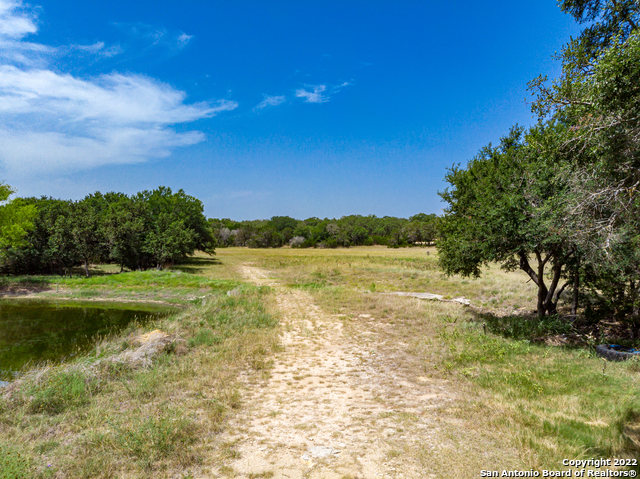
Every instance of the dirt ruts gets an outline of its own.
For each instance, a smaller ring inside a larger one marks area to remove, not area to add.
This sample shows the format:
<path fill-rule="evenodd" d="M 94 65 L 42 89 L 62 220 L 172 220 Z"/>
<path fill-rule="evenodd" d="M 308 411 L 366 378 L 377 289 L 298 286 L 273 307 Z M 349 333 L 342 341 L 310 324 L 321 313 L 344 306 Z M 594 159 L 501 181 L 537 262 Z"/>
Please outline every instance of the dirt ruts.
<path fill-rule="evenodd" d="M 392 367 L 376 346 L 376 331 L 370 326 L 372 318 L 366 314 L 355 315 L 355 321 L 349 322 L 349 331 L 345 331 L 344 317 L 328 314 L 319 307 L 308 292 L 280 285 L 267 271 L 250 265 L 241 265 L 242 276 L 259 285 L 268 285 L 273 288 L 282 324 L 282 351 L 276 355 L 268 378 L 246 386 L 245 411 L 235 419 L 225 440 L 234 446 L 236 458 L 228 461 L 218 472 L 229 477 L 320 478 L 412 478 L 437 477 L 424 468 L 424 457 L 438 452 L 445 439 L 432 411 L 446 402 L 456 400 L 446 383 L 423 377 L 410 375 Z"/>

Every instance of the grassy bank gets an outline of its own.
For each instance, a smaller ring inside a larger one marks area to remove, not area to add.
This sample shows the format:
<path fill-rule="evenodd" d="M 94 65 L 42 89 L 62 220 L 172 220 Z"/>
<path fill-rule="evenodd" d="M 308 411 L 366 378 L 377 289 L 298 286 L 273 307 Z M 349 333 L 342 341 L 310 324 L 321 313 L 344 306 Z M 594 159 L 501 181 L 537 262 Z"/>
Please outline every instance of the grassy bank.
<path fill-rule="evenodd" d="M 138 272 L 82 278 L 45 278 L 48 284 L 58 286 L 58 296 L 164 300 L 168 295 L 185 306 L 180 311 L 142 326 L 133 324 L 126 330 L 97 344 L 92 352 L 65 364 L 42 366 L 27 373 L 0 396 L 0 478 L 65 477 L 186 477 L 212 467 L 224 447 L 217 442 L 228 415 L 240 407 L 240 384 L 238 378 L 241 370 L 260 375 L 267 369 L 271 352 L 277 346 L 276 321 L 268 312 L 269 290 L 227 280 L 218 280 L 183 272 Z M 150 367 L 145 368 L 109 359 L 134 348 L 133 339 L 141 333 L 159 328 L 176 340 L 173 346 L 155 357 Z M 54 286 L 39 296 L 56 297 Z M 196 297 L 185 300 L 180 294 Z"/>
<path fill-rule="evenodd" d="M 152 270 L 117 273 L 119 269 L 114 265 L 97 265 L 92 268 L 92 276 L 87 278 L 78 272 L 72 276 L 47 275 L 13 276 L 0 277 L 0 296 L 26 296 L 31 295 L 46 299 L 54 299 L 67 298 L 71 299 L 114 300 L 142 302 L 162 302 L 174 304 L 186 304 L 196 302 L 209 293 L 229 290 L 238 284 L 236 277 L 228 274 L 228 279 L 221 279 L 214 273 L 224 269 L 217 260 L 208 256 L 201 255 L 184 264 L 162 271 Z"/>

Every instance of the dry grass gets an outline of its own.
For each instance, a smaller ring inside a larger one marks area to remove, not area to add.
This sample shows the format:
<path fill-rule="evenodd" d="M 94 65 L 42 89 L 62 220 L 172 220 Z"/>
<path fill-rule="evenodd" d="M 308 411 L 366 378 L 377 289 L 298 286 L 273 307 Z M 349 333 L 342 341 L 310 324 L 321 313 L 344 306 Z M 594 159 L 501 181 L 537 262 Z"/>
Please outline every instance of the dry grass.
<path fill-rule="evenodd" d="M 531 341 L 536 334 L 557 325 L 533 324 L 521 314 L 534 309 L 535 291 L 523 273 L 502 271 L 494 265 L 479 279 L 446 278 L 437 268 L 435 253 L 432 249 L 390 249 L 375 247 L 331 250 L 306 250 L 290 249 L 268 250 L 229 249 L 220 251 L 220 259 L 231 264 L 250 263 L 270 270 L 282 283 L 309 291 L 321 307 L 333 314 L 342 315 L 344 324 L 355 340 L 369 344 L 390 368 L 428 380 L 446 380 L 457 399 L 435 411 L 448 437 L 439 450 L 405 444 L 394 449 L 393 455 L 422 458 L 425 466 L 451 477 L 477 477 L 481 468 L 525 467 L 530 468 L 559 468 L 562 458 L 633 457 L 638 453 L 622 433 L 626 423 L 640 412 L 640 378 L 635 364 L 608 363 L 603 371 L 603 362 L 589 350 L 539 345 Z M 400 290 L 438 293 L 450 297 L 465 296 L 490 315 L 482 317 L 459 305 L 376 294 L 382 291 Z M 486 328 L 482 322 L 491 319 Z"/>
<path fill-rule="evenodd" d="M 604 364 L 588 350 L 537 345 L 526 336 L 541 329 L 533 323 L 515 333 L 513 325 L 523 324 L 522 312 L 534 309 L 534 289 L 523 274 L 492 267 L 479 279 L 447 278 L 438 269 L 434 249 L 361 247 L 331 250 L 309 249 L 254 250 L 243 248 L 219 249 L 215 262 L 200 255 L 179 268 L 187 277 L 164 277 L 165 284 L 144 285 L 142 279 L 133 277 L 107 294 L 135 299 L 164 297 L 188 305 L 182 312 L 144 327 L 162 329 L 187 340 L 188 353 L 162 355 L 147 371 L 118 368 L 90 369 L 91 357 L 29 375 L 21 394 L 0 400 L 0 477 L 196 477 L 209 475 L 213 467 L 232 477 L 234 471 L 224 464 L 237 459 L 237 445 L 224 439 L 229 420 L 243 425 L 245 387 L 263 388 L 273 360 L 280 353 L 278 334 L 290 327 L 274 328 L 274 289 L 246 285 L 238 272 L 243 264 L 267 269 L 284 288 L 303 289 L 323 311 L 339 320 L 345 336 L 362 351 L 362 367 L 374 371 L 381 388 L 375 400 L 378 421 L 400 432 L 380 453 L 386 465 L 401 473 L 412 464 L 436 477 L 477 478 L 481 469 L 524 468 L 560 468 L 560 459 L 638 455 L 622 432 L 626 423 L 640 416 L 640 380 L 638 364 Z M 393 291 L 433 292 L 450 297 L 463 296 L 492 316 L 480 318 L 462 305 L 378 294 Z M 106 278 L 90 285 L 77 280 L 55 284 L 45 294 L 55 295 L 56 287 L 73 296 L 105 296 Z M 428 414 L 398 404 L 419 403 L 410 393 L 426 384 L 443 390 L 441 397 L 426 400 Z M 132 330 L 97 347 L 101 356 L 120 352 Z M 294 388 L 308 381 L 308 371 L 294 368 L 288 387 Z M 286 412 L 276 405 L 266 413 L 269 418 L 282 417 Z M 355 427 L 364 428 L 372 418 L 354 418 Z M 311 337 L 317 325 L 313 323 L 299 335 Z M 418 427 L 427 420 L 432 427 L 428 431 Z M 238 295 L 226 296 L 226 291 L 234 287 Z M 393 381 L 406 380 L 405 390 Z M 239 381 L 241 374 L 255 379 Z"/>
<path fill-rule="evenodd" d="M 273 249 L 227 248 L 218 250 L 218 257 L 222 264 L 218 270 L 223 273 L 232 265 L 250 262 L 272 271 L 292 286 L 315 289 L 331 286 L 341 286 L 364 292 L 389 292 L 396 291 L 429 292 L 440 294 L 450 298 L 461 296 L 468 298 L 477 306 L 508 311 L 535 309 L 535 287 L 522 272 L 505 272 L 494 264 L 478 279 L 446 276 L 438 267 L 436 248 L 389 248 L 377 246 L 331 249 L 293 249 L 289 248 Z M 224 274 L 220 277 L 230 277 Z"/>

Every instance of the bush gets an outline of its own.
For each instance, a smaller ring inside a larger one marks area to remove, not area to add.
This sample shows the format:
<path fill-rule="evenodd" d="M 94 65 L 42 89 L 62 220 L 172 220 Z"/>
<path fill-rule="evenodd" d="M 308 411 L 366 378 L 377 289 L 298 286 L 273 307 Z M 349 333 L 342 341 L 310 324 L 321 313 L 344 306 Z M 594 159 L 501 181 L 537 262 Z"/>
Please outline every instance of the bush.
<path fill-rule="evenodd" d="M 293 248 L 300 247 L 302 247 L 305 242 L 305 238 L 302 236 L 295 236 L 289 241 L 289 245 Z"/>

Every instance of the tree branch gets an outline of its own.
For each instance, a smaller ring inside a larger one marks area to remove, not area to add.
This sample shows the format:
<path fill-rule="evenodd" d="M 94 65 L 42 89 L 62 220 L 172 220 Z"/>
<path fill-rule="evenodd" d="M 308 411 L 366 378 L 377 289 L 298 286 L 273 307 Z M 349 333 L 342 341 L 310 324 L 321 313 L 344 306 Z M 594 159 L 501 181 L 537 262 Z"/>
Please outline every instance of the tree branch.
<path fill-rule="evenodd" d="M 530 265 L 526 255 L 523 251 L 518 254 L 519 258 L 520 268 L 528 274 L 531 279 L 537 285 L 539 285 L 539 281 L 538 276 Z"/>

